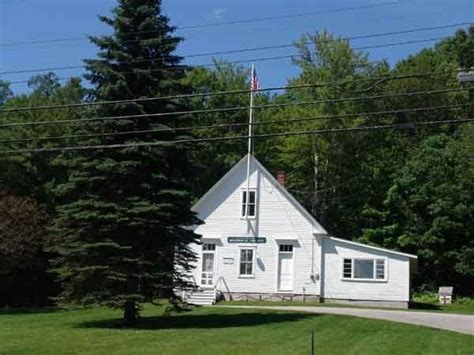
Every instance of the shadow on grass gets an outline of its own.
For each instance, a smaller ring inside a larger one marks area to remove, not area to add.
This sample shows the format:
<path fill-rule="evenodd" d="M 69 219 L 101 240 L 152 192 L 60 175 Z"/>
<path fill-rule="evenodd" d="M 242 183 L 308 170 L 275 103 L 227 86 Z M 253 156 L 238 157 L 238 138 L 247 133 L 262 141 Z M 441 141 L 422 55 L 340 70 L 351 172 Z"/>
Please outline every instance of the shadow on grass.
<path fill-rule="evenodd" d="M 56 307 L 46 307 L 44 308 L 10 308 L 0 309 L 0 315 L 5 315 L 24 314 L 35 314 L 52 313 L 62 311 L 63 309 Z"/>
<path fill-rule="evenodd" d="M 184 315 L 169 316 L 147 317 L 141 318 L 134 326 L 125 326 L 121 319 L 113 319 L 83 322 L 77 326 L 80 328 L 104 328 L 148 330 L 155 329 L 188 329 L 195 328 L 199 329 L 212 328 L 242 327 L 284 322 L 293 322 L 312 317 L 316 317 L 318 315 L 313 315 L 293 313 L 238 313 L 234 314 L 206 314 L 192 315 L 188 314 Z"/>

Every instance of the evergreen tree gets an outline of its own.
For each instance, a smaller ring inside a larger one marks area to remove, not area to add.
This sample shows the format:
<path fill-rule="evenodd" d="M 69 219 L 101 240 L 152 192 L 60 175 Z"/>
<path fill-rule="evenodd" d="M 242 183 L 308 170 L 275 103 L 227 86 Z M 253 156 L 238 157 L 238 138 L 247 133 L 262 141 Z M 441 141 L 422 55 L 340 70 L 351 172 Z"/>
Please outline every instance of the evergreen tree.
<path fill-rule="evenodd" d="M 152 300 L 165 291 L 173 301 L 172 287 L 185 283 L 183 275 L 189 268 L 189 262 L 195 257 L 188 247 L 190 243 L 198 241 L 198 237 L 189 227 L 199 222 L 190 208 L 190 187 L 186 178 L 190 173 L 190 166 L 186 147 L 168 144 L 153 147 L 133 146 L 116 149 L 94 149 L 62 156 L 70 172 L 68 183 L 57 186 L 56 191 L 61 200 L 55 225 L 56 237 L 57 269 L 64 286 L 60 301 L 84 304 L 101 304 L 124 309 L 124 322 L 131 324 L 137 319 L 139 303 Z M 98 59 L 86 60 L 87 77 L 94 86 L 92 99 L 100 101 L 166 96 L 181 93 L 184 89 L 180 82 L 184 75 L 184 67 L 179 65 L 181 58 L 173 54 L 181 39 L 173 35 L 174 28 L 169 24 L 169 19 L 161 14 L 161 0 L 120 0 L 111 18 L 100 16 L 101 21 L 114 28 L 111 36 L 92 37 L 91 41 L 99 47 Z M 81 144 L 132 144 L 145 141 L 163 141 L 183 138 L 170 128 L 179 126 L 180 120 L 175 116 L 150 117 L 145 114 L 182 110 L 184 106 L 171 100 L 148 100 L 139 102 L 103 105 L 91 113 L 98 116 L 144 115 L 139 119 L 114 119 L 84 122 L 75 128 L 77 132 L 91 133 L 145 130 L 161 128 L 171 129 L 157 133 L 101 136 L 81 142 Z"/>

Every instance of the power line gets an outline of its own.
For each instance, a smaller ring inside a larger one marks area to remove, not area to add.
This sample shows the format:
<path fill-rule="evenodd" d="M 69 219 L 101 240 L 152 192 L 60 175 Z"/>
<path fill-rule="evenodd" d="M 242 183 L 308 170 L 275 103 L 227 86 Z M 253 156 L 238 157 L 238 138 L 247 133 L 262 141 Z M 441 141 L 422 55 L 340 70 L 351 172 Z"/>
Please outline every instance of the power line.
<path fill-rule="evenodd" d="M 345 12 L 349 11 L 375 8 L 401 4 L 404 1 L 393 1 L 376 4 L 370 4 L 332 9 L 323 10 L 319 11 L 309 12 L 290 14 L 279 15 L 275 16 L 257 17 L 247 19 L 226 21 L 224 22 L 212 23 L 193 25 L 183 26 L 177 28 L 179 29 L 189 29 L 215 27 L 217 26 L 228 25 L 245 24 L 259 22 L 265 22 L 270 20 L 294 18 L 305 17 L 324 14 Z"/>
<path fill-rule="evenodd" d="M 470 25 L 473 23 L 471 22 L 461 22 L 437 26 L 419 27 L 410 29 L 370 34 L 360 35 L 348 37 L 340 37 L 339 39 L 350 41 L 364 39 L 398 35 L 429 31 L 452 28 Z M 283 44 L 267 46 L 262 46 L 250 48 L 245 48 L 199 53 L 185 54 L 179 57 L 189 58 L 219 55 L 250 52 L 264 50 L 281 49 L 294 47 L 294 43 L 286 43 L 288 44 Z M 122 41 L 123 43 L 140 42 L 149 40 L 154 38 L 143 38 L 145 39 L 129 40 Z M 301 43 L 306 44 L 320 43 L 323 41 L 304 41 Z M 172 56 L 164 56 L 158 60 L 164 60 Z"/>
<path fill-rule="evenodd" d="M 0 109 L 0 113 L 6 113 L 27 111 L 52 109 L 73 108 L 88 106 L 96 106 L 100 105 L 132 103 L 151 101 L 192 98 L 195 97 L 204 97 L 225 95 L 246 94 L 250 93 L 251 89 L 245 89 L 243 90 L 231 90 L 215 92 L 210 92 L 186 94 L 164 96 L 158 97 L 132 99 L 86 102 L 70 104 L 35 106 L 16 108 L 4 109 Z M 316 87 L 336 86 L 348 83 L 353 83 L 371 81 L 382 81 L 397 80 L 420 77 L 437 75 L 447 73 L 444 71 L 430 71 L 432 72 L 413 73 L 401 75 L 367 78 L 344 80 L 329 82 L 323 82 L 311 84 L 305 84 L 264 88 L 253 91 L 260 92 L 264 92 L 282 90 L 289 90 Z"/>
<path fill-rule="evenodd" d="M 83 138 L 88 138 L 125 135 L 158 133 L 163 132 L 173 132 L 199 130 L 218 128 L 230 128 L 248 126 L 247 122 L 241 122 L 237 123 L 215 124 L 214 125 L 194 126 L 156 129 L 123 131 L 85 134 L 65 135 L 29 138 L 21 138 L 4 140 L 0 140 L 0 144 L 22 142 L 42 141 Z M 474 106 L 474 103 L 470 104 L 444 105 L 442 106 L 411 108 L 370 112 L 364 112 L 348 114 L 294 118 L 279 120 L 259 121 L 252 124 L 253 126 L 257 126 L 273 124 L 288 124 L 300 122 L 305 122 L 319 120 L 325 120 L 339 118 L 346 118 L 370 116 L 376 116 L 393 114 L 434 111 L 439 110 L 461 108 Z"/>
<path fill-rule="evenodd" d="M 31 81 L 30 80 L 30 79 L 26 80 L 10 81 L 8 81 L 9 86 L 10 85 L 21 84 L 25 84 Z M 58 77 L 57 80 L 60 81 L 65 81 L 74 78 L 74 76 L 70 76 L 72 77 Z"/>
<path fill-rule="evenodd" d="M 379 33 L 379 34 L 358 35 L 358 36 L 349 37 L 350 40 L 355 40 L 371 38 L 388 36 L 404 34 L 427 31 L 457 27 L 472 25 L 472 20 L 467 22 L 463 22 L 443 25 L 438 26 L 424 27 L 419 27 L 411 29 L 395 31 Z"/>
<path fill-rule="evenodd" d="M 239 49 L 217 52 L 198 53 L 194 54 L 179 56 L 183 58 L 186 58 L 224 54 L 251 52 L 263 50 L 277 49 L 290 47 L 294 47 L 294 44 L 284 44 L 286 45 L 267 46 Z M 354 50 L 362 50 L 413 44 L 431 42 L 451 38 L 451 36 L 445 36 L 443 37 L 439 37 L 390 43 L 387 44 L 371 45 L 351 48 Z M 49 71 L 58 71 L 85 68 L 85 65 L 72 65 L 70 66 L 63 66 L 32 69 L 24 69 L 0 72 L 0 75 L 20 74 Z M 238 63 L 255 62 L 282 59 L 287 59 L 302 56 L 298 54 L 291 54 L 293 55 L 276 56 L 272 57 L 256 58 L 244 60 L 233 61 L 234 64 Z M 149 59 L 133 60 L 129 62 L 121 62 L 118 64 L 126 64 L 139 63 L 154 62 L 162 60 L 167 58 L 153 58 Z M 189 65 L 179 65 L 177 66 L 169 66 L 165 68 L 168 70 L 172 69 L 179 70 L 183 70 L 189 68 Z M 207 63 L 205 64 L 193 64 L 193 66 L 209 67 L 213 67 L 219 64 L 214 63 Z M 305 44 L 317 43 L 317 41 L 311 41 Z"/>
<path fill-rule="evenodd" d="M 345 12 L 349 11 L 375 8 L 400 4 L 403 2 L 401 1 L 393 1 L 376 4 L 369 4 L 357 6 L 344 7 L 319 11 L 280 15 L 272 16 L 258 17 L 236 20 L 224 21 L 191 25 L 183 26 L 176 26 L 177 30 L 217 27 L 230 25 L 254 23 L 257 22 L 263 22 L 271 20 L 276 20 L 292 18 L 305 17 L 325 14 Z M 58 38 L 54 39 L 38 40 L 25 41 L 0 43 L 0 46 L 5 47 L 24 45 L 65 42 L 88 40 L 88 36 L 75 36 L 77 37 Z M 159 31 L 153 30 L 148 31 L 143 31 L 125 32 L 120 34 L 128 35 L 147 34 L 156 33 Z"/>
<path fill-rule="evenodd" d="M 183 139 L 170 141 L 160 141 L 116 144 L 76 146 L 71 146 L 48 148 L 19 149 L 7 150 L 0 150 L 0 154 L 38 153 L 43 152 L 59 152 L 79 150 L 108 149 L 112 149 L 132 147 L 148 147 L 170 145 L 188 143 L 199 143 L 237 140 L 248 139 L 249 135 L 240 135 L 242 136 Z M 304 135 L 310 135 L 353 132 L 358 132 L 391 129 L 398 129 L 405 126 L 422 126 L 446 124 L 458 124 L 474 122 L 474 118 L 463 118 L 459 119 L 455 119 L 430 121 L 415 123 L 410 122 L 394 124 L 372 126 L 350 127 L 345 127 L 333 129 L 314 130 L 287 132 L 256 134 L 252 135 L 251 138 L 261 138 Z"/>
<path fill-rule="evenodd" d="M 227 112 L 244 110 L 248 110 L 249 106 L 233 106 L 235 107 L 230 107 L 210 109 L 203 109 L 183 111 L 167 112 L 163 112 L 148 114 L 126 115 L 72 119 L 29 122 L 20 122 L 0 124 L 0 128 L 5 128 L 23 126 L 31 126 L 57 124 L 72 123 L 79 123 L 103 120 L 132 119 L 136 119 L 158 117 L 166 117 L 180 115 L 223 112 Z M 468 88 L 459 88 L 455 89 L 446 89 L 432 90 L 394 94 L 387 94 L 364 97 L 354 97 L 334 99 L 328 99 L 312 101 L 305 101 L 284 103 L 257 105 L 253 106 L 254 109 L 262 109 L 282 107 L 293 106 L 311 105 L 327 103 L 335 103 L 351 101 L 375 100 L 380 99 L 400 97 L 410 97 L 422 95 L 428 95 L 440 93 L 459 92 L 468 90 Z"/>

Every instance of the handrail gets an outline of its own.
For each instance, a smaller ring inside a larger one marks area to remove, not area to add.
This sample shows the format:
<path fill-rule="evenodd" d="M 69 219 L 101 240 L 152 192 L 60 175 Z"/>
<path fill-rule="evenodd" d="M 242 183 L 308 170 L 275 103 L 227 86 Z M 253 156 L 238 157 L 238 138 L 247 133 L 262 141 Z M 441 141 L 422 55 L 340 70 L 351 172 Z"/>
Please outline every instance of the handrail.
<path fill-rule="evenodd" d="M 222 281 L 225 288 L 229 296 L 229 298 L 231 297 L 230 294 L 231 296 L 230 290 L 223 276 L 221 274 L 217 280 L 217 281 L 214 287 L 215 294 L 220 281 L 221 282 Z"/>
<path fill-rule="evenodd" d="M 181 299 L 185 301 L 188 297 L 189 288 L 183 287 L 181 291 L 182 293 Z M 198 285 L 196 280 L 193 274 L 189 275 L 185 275 L 189 278 L 194 282 L 194 287 L 192 287 L 193 289 L 198 288 Z"/>
<path fill-rule="evenodd" d="M 196 280 L 193 274 L 191 274 L 191 278 L 193 279 L 194 283 L 194 284 L 197 288 L 198 285 Z"/>

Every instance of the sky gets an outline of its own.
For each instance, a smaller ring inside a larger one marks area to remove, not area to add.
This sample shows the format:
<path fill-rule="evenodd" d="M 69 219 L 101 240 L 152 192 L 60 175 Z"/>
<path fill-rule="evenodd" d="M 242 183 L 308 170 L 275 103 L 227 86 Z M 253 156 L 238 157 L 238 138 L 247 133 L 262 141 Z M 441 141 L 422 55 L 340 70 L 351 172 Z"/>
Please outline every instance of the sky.
<path fill-rule="evenodd" d="M 323 30 L 327 30 L 339 36 L 347 37 L 469 22 L 474 22 L 474 0 L 309 0 L 163 0 L 163 12 L 171 19 L 171 24 L 178 27 L 177 34 L 185 38 L 177 52 L 184 56 L 193 54 L 294 43 L 304 33 L 312 33 Z M 110 29 L 98 19 L 97 14 L 108 15 L 116 4 L 116 0 L 0 0 L 0 79 L 14 82 L 28 80 L 34 73 L 1 74 L 8 71 L 82 65 L 82 59 L 95 57 L 97 49 L 86 40 L 82 39 L 72 41 L 24 45 L 12 44 L 18 42 L 77 37 L 109 33 Z M 282 86 L 291 78 L 298 74 L 298 70 L 289 59 L 255 62 L 261 87 Z M 455 28 L 355 40 L 351 44 L 358 47 L 443 37 L 454 34 Z M 403 58 L 435 43 L 429 42 L 387 47 L 367 50 L 370 60 L 387 59 L 391 65 Z M 243 53 L 236 53 L 218 56 L 230 61 L 295 54 L 295 48 L 287 48 Z M 248 19 L 290 15 L 303 14 L 297 17 L 288 17 L 263 21 L 195 28 L 178 28 L 204 24 L 210 24 Z M 207 64 L 212 62 L 212 55 L 185 59 L 186 64 Z M 83 73 L 81 69 L 56 70 L 59 77 L 65 78 Z M 27 83 L 13 83 L 10 88 L 16 93 L 28 92 Z M 341 10 L 352 6 L 352 10 Z"/>

